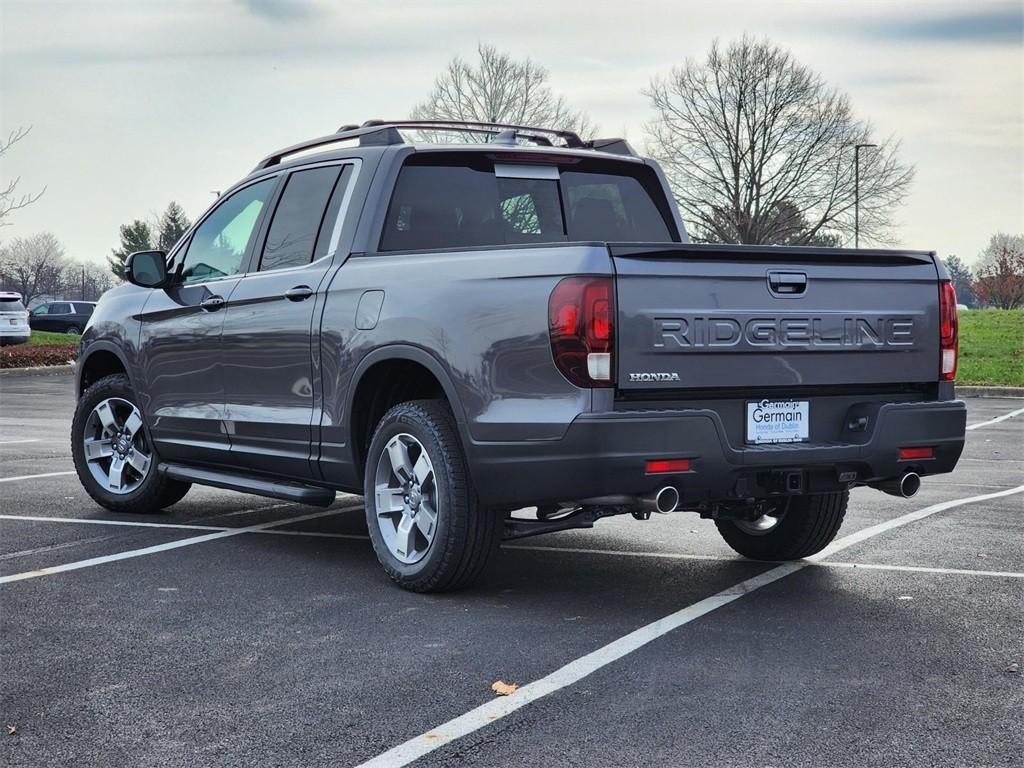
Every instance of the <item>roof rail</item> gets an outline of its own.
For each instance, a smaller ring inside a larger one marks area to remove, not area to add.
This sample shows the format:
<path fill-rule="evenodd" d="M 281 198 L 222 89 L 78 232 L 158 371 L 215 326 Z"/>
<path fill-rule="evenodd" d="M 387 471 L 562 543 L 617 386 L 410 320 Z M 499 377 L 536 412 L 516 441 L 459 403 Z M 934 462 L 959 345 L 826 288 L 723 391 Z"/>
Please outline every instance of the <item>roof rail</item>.
<path fill-rule="evenodd" d="M 254 172 L 280 163 L 288 155 L 342 141 L 358 138 L 361 146 L 379 146 L 405 143 L 398 129 L 415 130 L 433 130 L 488 135 L 492 142 L 502 144 L 514 143 L 517 137 L 522 136 L 541 146 L 553 147 L 552 138 L 561 139 L 568 148 L 591 149 L 635 156 L 636 152 L 622 139 L 595 139 L 586 143 L 573 131 L 498 123 L 448 120 L 401 120 L 397 121 L 369 120 L 360 125 L 350 124 L 342 125 L 336 133 L 301 142 L 279 150 L 263 158 L 254 168 Z"/>

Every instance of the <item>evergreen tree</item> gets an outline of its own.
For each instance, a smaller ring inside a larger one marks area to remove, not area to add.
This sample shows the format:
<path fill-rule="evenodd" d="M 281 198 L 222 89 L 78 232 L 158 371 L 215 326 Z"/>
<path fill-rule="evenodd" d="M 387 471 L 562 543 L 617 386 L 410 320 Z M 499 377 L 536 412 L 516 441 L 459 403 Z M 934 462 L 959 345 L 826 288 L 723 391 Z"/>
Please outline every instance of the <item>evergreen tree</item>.
<path fill-rule="evenodd" d="M 108 262 L 113 273 L 119 280 L 125 280 L 125 261 L 130 254 L 134 252 L 152 249 L 152 234 L 149 225 L 140 220 L 135 220 L 130 224 L 120 226 L 120 248 L 112 250 L 112 255 L 108 257 Z"/>
<path fill-rule="evenodd" d="M 171 201 L 159 220 L 156 249 L 169 252 L 191 225 L 182 207 L 176 201 Z"/>
<path fill-rule="evenodd" d="M 970 268 L 965 262 L 956 255 L 951 255 L 943 261 L 957 295 L 958 302 L 973 307 L 976 303 L 976 297 L 973 289 L 974 277 Z"/>

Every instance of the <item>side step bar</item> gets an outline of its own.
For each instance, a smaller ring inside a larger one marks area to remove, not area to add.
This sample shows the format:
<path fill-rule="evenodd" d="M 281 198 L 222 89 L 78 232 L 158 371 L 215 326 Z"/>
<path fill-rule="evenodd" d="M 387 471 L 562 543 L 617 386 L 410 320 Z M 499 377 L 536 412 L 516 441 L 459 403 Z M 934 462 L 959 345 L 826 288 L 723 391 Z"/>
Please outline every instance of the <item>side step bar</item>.
<path fill-rule="evenodd" d="M 173 479 L 209 486 L 315 506 L 328 507 L 335 501 L 336 494 L 335 490 L 289 481 L 275 480 L 221 470 L 203 469 L 172 463 L 160 463 L 157 470 Z"/>

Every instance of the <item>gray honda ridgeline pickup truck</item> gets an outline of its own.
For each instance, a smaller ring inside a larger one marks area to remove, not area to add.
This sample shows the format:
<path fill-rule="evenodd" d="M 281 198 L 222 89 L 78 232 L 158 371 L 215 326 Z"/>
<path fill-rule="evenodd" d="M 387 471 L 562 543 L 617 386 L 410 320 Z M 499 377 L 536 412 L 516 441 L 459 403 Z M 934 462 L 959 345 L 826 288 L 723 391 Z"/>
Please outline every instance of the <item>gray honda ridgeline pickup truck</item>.
<path fill-rule="evenodd" d="M 363 495 L 371 543 L 385 572 L 402 587 L 423 592 L 457 588 L 476 580 L 503 540 L 591 525 L 602 516 L 688 510 L 713 521 L 729 546 L 750 559 L 788 561 L 821 551 L 839 531 L 852 486 L 867 485 L 897 496 L 914 496 L 922 477 L 952 471 L 964 445 L 965 405 L 954 397 L 958 328 L 954 292 L 939 260 L 929 252 L 690 244 L 660 168 L 618 139 L 583 141 L 573 133 L 515 126 L 372 121 L 275 152 L 217 200 L 170 252 L 140 251 L 127 260 L 128 283 L 103 295 L 80 346 L 72 446 L 77 475 L 94 501 L 115 512 L 154 512 L 173 505 L 196 483 L 325 507 L 341 491 Z M 408 142 L 428 128 L 430 143 Z"/>

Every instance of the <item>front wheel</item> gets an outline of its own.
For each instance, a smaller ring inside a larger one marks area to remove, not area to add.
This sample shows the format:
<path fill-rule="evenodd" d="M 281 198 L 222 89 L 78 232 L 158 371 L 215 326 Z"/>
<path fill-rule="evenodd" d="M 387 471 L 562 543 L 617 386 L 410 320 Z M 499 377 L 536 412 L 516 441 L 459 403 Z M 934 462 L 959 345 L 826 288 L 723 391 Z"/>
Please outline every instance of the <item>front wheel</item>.
<path fill-rule="evenodd" d="M 820 552 L 833 540 L 841 526 L 847 507 L 849 491 L 831 493 L 788 497 L 774 509 L 751 520 L 718 519 L 714 522 L 726 543 L 741 555 L 754 560 L 781 561 L 801 559 Z"/>
<path fill-rule="evenodd" d="M 454 420 L 446 404 L 433 400 L 420 400 L 397 404 L 386 413 L 377 426 L 368 451 L 364 480 L 366 520 L 373 548 L 384 570 L 400 587 L 417 592 L 438 592 L 466 587 L 480 576 L 500 543 L 501 517 L 479 503 L 467 470 L 464 454 Z"/>
<path fill-rule="evenodd" d="M 168 478 L 157 471 L 158 458 L 155 449 L 149 443 L 134 392 L 126 376 L 118 374 L 102 378 L 89 387 L 78 402 L 72 424 L 72 455 L 78 476 L 87 493 L 100 505 L 114 512 L 140 514 L 157 512 L 179 501 L 189 490 L 190 484 Z"/>

